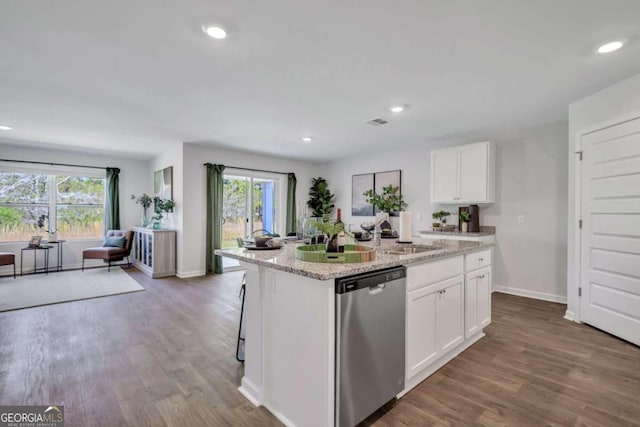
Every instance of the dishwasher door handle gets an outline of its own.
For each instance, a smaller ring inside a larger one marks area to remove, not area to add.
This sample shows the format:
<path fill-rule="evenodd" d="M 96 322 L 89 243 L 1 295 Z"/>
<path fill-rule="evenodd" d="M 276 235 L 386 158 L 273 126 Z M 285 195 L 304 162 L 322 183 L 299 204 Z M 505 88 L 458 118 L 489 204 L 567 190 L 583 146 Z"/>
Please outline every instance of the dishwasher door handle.
<path fill-rule="evenodd" d="M 382 283 L 377 285 L 371 286 L 369 288 L 369 293 L 372 295 L 378 294 L 382 292 L 386 286 L 386 283 Z"/>

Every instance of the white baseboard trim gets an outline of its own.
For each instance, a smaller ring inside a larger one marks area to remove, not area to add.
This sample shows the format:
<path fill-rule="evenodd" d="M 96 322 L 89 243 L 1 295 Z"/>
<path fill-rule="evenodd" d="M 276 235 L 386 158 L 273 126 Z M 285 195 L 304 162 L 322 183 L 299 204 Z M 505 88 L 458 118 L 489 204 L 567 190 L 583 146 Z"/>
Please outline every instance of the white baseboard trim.
<path fill-rule="evenodd" d="M 241 380 L 241 385 L 237 390 L 255 406 L 257 407 L 262 405 L 260 394 L 260 391 L 256 385 L 252 382 L 245 377 L 247 376 L 243 376 Z"/>
<path fill-rule="evenodd" d="M 582 323 L 580 321 L 576 319 L 575 313 L 573 311 L 567 310 L 565 313 L 564 319 L 574 322 L 578 323 Z"/>
<path fill-rule="evenodd" d="M 565 296 L 544 293 L 523 289 L 508 287 L 493 286 L 492 291 L 502 293 L 535 299 L 552 302 L 566 304 L 567 302 L 567 297 Z"/>
<path fill-rule="evenodd" d="M 178 271 L 176 275 L 179 278 L 183 279 L 195 277 L 203 276 L 206 274 L 205 270 L 194 270 L 196 271 L 192 271 L 182 272 Z"/>
<path fill-rule="evenodd" d="M 290 420 L 278 411 L 270 407 L 270 405 L 265 405 L 266 408 L 280 421 L 287 427 L 296 427 L 296 425 Z"/>

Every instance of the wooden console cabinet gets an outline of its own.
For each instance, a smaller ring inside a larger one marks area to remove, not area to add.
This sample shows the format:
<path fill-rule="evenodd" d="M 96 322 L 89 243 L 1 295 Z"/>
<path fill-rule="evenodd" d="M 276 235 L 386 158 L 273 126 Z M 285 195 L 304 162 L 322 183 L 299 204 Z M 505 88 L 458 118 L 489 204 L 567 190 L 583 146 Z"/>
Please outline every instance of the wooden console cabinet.
<path fill-rule="evenodd" d="M 175 276 L 176 272 L 176 230 L 157 230 L 138 227 L 132 227 L 135 232 L 133 251 L 134 264 L 137 268 L 152 278 Z"/>

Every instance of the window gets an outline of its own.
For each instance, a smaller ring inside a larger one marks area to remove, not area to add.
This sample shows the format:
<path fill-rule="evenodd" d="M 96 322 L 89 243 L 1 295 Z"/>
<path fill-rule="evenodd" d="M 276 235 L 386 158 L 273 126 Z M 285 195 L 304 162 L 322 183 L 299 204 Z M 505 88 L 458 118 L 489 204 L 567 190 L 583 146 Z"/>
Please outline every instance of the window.
<path fill-rule="evenodd" d="M 48 171 L 31 172 L 1 167 L 0 172 L 0 241 L 28 241 L 32 235 L 46 235 L 47 231 L 56 231 L 60 239 L 75 239 L 94 238 L 103 236 L 104 194 L 105 179 L 92 172 L 90 176 L 86 176 Z"/>

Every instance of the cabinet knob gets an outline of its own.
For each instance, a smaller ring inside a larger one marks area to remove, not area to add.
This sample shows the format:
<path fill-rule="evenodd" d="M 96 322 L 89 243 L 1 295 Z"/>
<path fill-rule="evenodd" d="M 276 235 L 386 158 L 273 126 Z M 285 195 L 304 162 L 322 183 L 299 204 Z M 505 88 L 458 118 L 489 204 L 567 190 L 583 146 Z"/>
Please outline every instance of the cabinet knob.
<path fill-rule="evenodd" d="M 484 258 L 478 258 L 479 263 L 480 262 L 484 261 Z"/>

